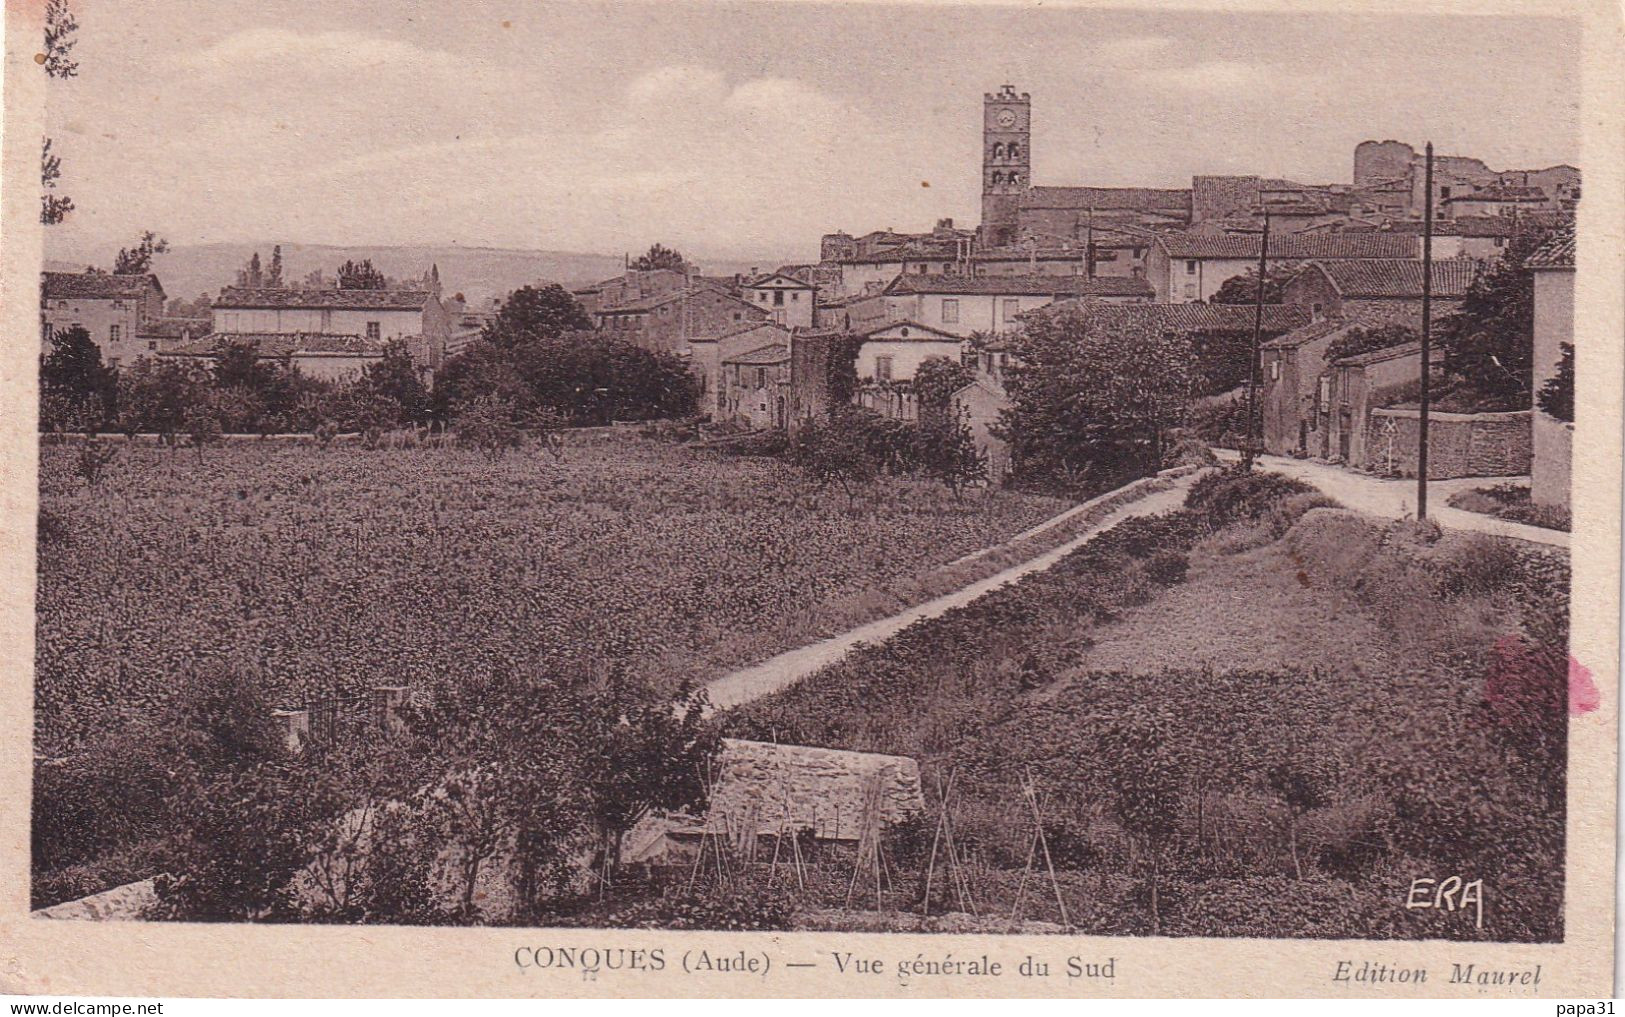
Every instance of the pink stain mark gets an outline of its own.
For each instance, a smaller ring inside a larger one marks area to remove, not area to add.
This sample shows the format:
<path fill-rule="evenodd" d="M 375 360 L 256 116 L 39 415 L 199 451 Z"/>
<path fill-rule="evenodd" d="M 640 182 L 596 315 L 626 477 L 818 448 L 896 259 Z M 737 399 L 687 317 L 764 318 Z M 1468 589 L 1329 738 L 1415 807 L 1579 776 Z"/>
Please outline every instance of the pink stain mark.
<path fill-rule="evenodd" d="M 1593 679 L 1592 673 L 1571 655 L 1569 659 L 1569 714 L 1577 717 L 1596 710 L 1600 707 L 1600 692 Z"/>

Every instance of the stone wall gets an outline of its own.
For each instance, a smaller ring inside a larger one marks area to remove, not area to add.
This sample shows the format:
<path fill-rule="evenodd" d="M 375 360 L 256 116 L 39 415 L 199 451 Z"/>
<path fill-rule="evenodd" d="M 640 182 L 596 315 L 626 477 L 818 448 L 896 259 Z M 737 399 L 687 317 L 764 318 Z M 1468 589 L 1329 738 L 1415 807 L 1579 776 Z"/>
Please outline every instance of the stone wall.
<path fill-rule="evenodd" d="M 1469 414 L 1430 412 L 1429 435 L 1429 479 L 1483 476 L 1520 476 L 1530 474 L 1532 446 L 1530 411 Z M 1392 476 L 1415 477 L 1417 473 L 1419 411 L 1412 409 L 1375 409 L 1370 412 L 1366 442 L 1366 467 L 1373 472 Z"/>

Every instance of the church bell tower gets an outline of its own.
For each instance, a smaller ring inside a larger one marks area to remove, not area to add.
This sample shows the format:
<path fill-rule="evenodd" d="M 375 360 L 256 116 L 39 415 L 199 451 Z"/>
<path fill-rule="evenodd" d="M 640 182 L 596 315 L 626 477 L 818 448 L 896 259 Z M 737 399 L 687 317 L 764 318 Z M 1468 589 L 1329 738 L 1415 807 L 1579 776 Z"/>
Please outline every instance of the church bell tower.
<path fill-rule="evenodd" d="M 1012 85 L 1005 84 L 998 93 L 984 93 L 981 242 L 983 246 L 1005 246 L 1017 241 L 1020 196 L 1031 186 L 1030 177 L 1031 102 L 1029 93 L 1016 93 Z"/>

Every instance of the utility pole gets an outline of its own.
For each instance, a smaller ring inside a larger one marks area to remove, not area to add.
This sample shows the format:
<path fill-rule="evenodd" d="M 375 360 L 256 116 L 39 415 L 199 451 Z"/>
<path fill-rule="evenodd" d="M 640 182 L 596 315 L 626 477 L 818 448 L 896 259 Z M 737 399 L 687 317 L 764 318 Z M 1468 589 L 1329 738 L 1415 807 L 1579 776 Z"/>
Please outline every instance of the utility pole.
<path fill-rule="evenodd" d="M 1244 470 L 1251 471 L 1260 441 L 1255 441 L 1255 425 L 1257 413 L 1257 388 L 1260 380 L 1261 332 L 1266 275 L 1267 254 L 1270 232 L 1270 220 L 1268 208 L 1266 204 L 1263 208 L 1264 219 L 1258 266 L 1258 278 L 1255 296 L 1255 319 L 1250 350 L 1246 433 L 1242 461 Z"/>
<path fill-rule="evenodd" d="M 1421 352 L 1417 470 L 1418 474 L 1417 515 L 1418 520 L 1426 519 L 1428 488 L 1431 336 L 1431 283 L 1434 186 L 1434 167 L 1433 146 L 1431 141 L 1426 144 L 1424 229 L 1423 236 Z"/>

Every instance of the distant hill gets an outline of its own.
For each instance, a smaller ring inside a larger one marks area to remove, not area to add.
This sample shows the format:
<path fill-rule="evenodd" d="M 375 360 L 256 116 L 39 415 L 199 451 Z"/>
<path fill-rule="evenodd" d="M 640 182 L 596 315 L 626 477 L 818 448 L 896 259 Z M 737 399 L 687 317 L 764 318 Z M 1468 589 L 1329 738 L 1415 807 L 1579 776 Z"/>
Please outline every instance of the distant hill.
<path fill-rule="evenodd" d="M 550 251 L 537 251 L 445 245 L 347 247 L 283 243 L 284 276 L 296 282 L 317 268 L 330 277 L 343 261 L 368 259 L 390 278 L 418 278 L 432 265 L 437 264 L 445 295 L 461 292 L 472 301 L 509 292 L 542 281 L 574 286 L 618 275 L 624 266 L 622 256 Z M 168 296 L 190 300 L 234 283 L 237 272 L 257 250 L 263 263 L 268 263 L 273 244 L 222 243 L 173 247 L 157 259 L 155 270 Z M 748 271 L 753 265 L 742 262 L 700 261 L 700 268 L 708 275 L 722 275 Z M 46 261 L 48 270 L 82 271 L 85 263 L 58 256 Z M 762 262 L 764 270 L 782 262 Z"/>

